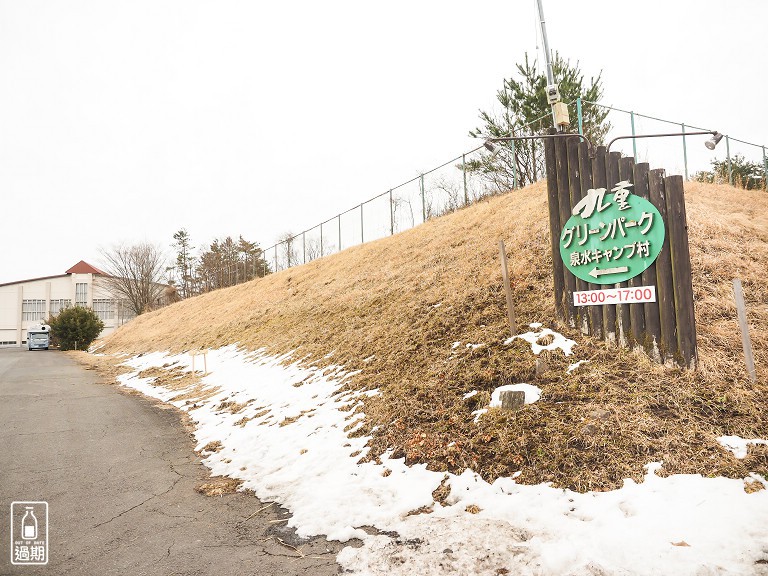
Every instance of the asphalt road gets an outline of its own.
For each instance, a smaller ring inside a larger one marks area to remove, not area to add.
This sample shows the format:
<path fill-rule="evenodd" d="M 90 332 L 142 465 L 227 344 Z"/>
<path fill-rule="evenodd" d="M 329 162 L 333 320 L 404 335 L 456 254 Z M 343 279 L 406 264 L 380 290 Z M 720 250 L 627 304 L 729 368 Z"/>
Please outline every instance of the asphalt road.
<path fill-rule="evenodd" d="M 63 352 L 0 348 L 0 574 L 111 575 L 306 575 L 319 576 L 339 573 L 334 557 L 342 545 L 319 538 L 304 542 L 292 539 L 292 533 L 284 528 L 287 514 L 275 505 L 268 506 L 243 493 L 214 497 L 203 496 L 194 490 L 209 474 L 193 451 L 194 444 L 175 413 L 146 398 L 125 394 L 114 385 L 99 383 L 98 375 L 81 367 Z M 17 566 L 11 565 L 10 506 L 12 501 L 48 501 L 49 510 L 49 563 L 45 566 Z"/>

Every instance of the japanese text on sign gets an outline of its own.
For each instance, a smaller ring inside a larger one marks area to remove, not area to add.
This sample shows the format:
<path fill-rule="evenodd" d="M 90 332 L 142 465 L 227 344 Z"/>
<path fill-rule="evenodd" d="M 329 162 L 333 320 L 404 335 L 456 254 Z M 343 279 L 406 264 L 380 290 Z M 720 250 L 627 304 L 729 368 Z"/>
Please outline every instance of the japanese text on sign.
<path fill-rule="evenodd" d="M 643 272 L 656 258 L 661 250 L 664 239 L 664 224 L 658 210 L 650 202 L 631 193 L 630 189 L 632 185 L 629 181 L 621 181 L 611 189 L 612 197 L 607 197 L 606 188 L 590 189 L 573 208 L 571 217 L 563 228 L 560 237 L 560 252 L 565 265 L 577 277 L 588 282 L 600 284 L 612 284 L 625 281 Z"/>

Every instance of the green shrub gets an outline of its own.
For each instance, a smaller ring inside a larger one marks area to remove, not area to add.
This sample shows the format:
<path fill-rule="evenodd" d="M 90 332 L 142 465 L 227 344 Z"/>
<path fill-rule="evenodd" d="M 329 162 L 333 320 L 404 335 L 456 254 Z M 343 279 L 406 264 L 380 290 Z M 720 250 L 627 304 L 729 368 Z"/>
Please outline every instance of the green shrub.
<path fill-rule="evenodd" d="M 52 336 L 58 343 L 62 350 L 86 350 L 98 336 L 104 328 L 104 324 L 92 309 L 79 306 L 63 309 L 57 316 L 49 320 Z"/>
<path fill-rule="evenodd" d="M 746 160 L 743 155 L 737 154 L 731 157 L 731 168 L 730 172 L 735 186 L 750 190 L 757 189 L 762 189 L 766 188 L 765 167 L 761 162 L 755 162 Z M 697 181 L 703 182 L 720 184 L 729 182 L 729 176 L 728 163 L 727 159 L 719 160 L 714 158 L 711 162 L 712 167 L 712 171 L 701 171 L 694 174 L 693 179 Z"/>

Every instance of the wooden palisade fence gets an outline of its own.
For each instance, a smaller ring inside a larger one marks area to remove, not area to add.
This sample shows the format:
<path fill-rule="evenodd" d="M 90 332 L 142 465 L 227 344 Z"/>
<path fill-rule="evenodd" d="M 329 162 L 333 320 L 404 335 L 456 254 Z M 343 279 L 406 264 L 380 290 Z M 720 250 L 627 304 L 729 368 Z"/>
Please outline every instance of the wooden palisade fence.
<path fill-rule="evenodd" d="M 692 281 L 682 176 L 666 176 L 663 169 L 650 170 L 647 163 L 635 163 L 633 157 L 622 157 L 618 151 L 607 154 L 604 146 L 598 147 L 592 158 L 588 145 L 575 136 L 571 138 L 545 138 L 546 168 L 553 265 L 555 306 L 558 314 L 564 321 L 588 334 L 622 346 L 644 348 L 652 357 L 665 364 L 673 363 L 692 368 L 696 365 L 696 334 L 693 301 Z M 666 229 L 663 246 L 656 260 L 639 275 L 624 283 L 607 286 L 589 283 L 576 277 L 564 264 L 560 251 L 561 234 L 576 205 L 590 189 L 605 188 L 608 196 L 619 181 L 630 181 L 632 193 L 651 202 L 661 214 Z M 650 303 L 593 305 L 580 307 L 574 305 L 573 291 L 631 287 L 656 286 L 656 302 Z"/>

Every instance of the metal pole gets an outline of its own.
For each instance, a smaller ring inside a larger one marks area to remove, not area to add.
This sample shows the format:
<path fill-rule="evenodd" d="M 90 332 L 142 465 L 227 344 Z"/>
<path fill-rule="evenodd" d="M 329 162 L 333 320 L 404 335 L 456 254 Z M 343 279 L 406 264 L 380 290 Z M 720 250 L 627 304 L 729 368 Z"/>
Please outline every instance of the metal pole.
<path fill-rule="evenodd" d="M 635 128 L 635 121 L 634 112 L 632 111 L 630 112 L 631 124 L 631 133 L 633 137 L 636 135 Z M 634 138 L 632 139 L 633 147 L 633 154 L 635 161 L 636 162 L 637 162 L 636 139 Z"/>
<path fill-rule="evenodd" d="M 341 214 L 337 215 L 338 221 L 338 243 L 339 247 L 338 250 L 340 253 L 342 244 L 341 235 Z"/>
<path fill-rule="evenodd" d="M 582 102 L 581 97 L 578 97 L 576 101 L 577 107 L 578 129 L 579 134 L 583 135 L 583 117 Z"/>
<path fill-rule="evenodd" d="M 278 270 L 277 257 L 277 245 L 275 245 L 274 250 L 274 254 L 275 272 L 279 271 Z"/>
<path fill-rule="evenodd" d="M 730 152 L 729 140 L 729 136 L 727 134 L 725 137 L 726 143 L 727 159 L 728 177 L 730 185 L 733 185 L 733 181 L 732 166 Z"/>
<path fill-rule="evenodd" d="M 516 155 L 515 140 L 510 141 L 511 146 L 512 158 L 513 182 L 513 189 L 517 189 L 518 186 L 517 169 Z"/>
<path fill-rule="evenodd" d="M 421 192 L 422 206 L 423 222 L 426 222 L 426 212 L 425 199 L 424 180 L 424 176 L 425 175 L 421 174 L 420 179 L 420 186 Z"/>
<path fill-rule="evenodd" d="M 394 235 L 394 207 L 392 191 L 390 188 L 389 193 L 390 215 L 390 235 Z"/>
<path fill-rule="evenodd" d="M 538 11 L 545 54 L 546 66 L 547 85 L 555 85 L 551 59 L 551 55 L 549 46 L 542 3 L 542 0 L 536 0 Z M 553 126 L 558 130 L 555 113 L 555 107 L 553 103 L 552 110 Z"/>
<path fill-rule="evenodd" d="M 686 138 L 684 135 L 682 138 L 683 146 L 684 160 L 685 180 L 688 181 L 689 179 L 688 164 L 687 149 L 686 142 Z M 684 122 L 681 126 L 683 135 L 685 133 L 685 125 Z"/>
<path fill-rule="evenodd" d="M 361 244 L 364 243 L 364 222 L 363 209 L 363 205 L 361 202 L 360 206 L 360 210 L 361 230 Z"/>
<path fill-rule="evenodd" d="M 464 193 L 465 207 L 469 204 L 468 193 L 467 183 L 466 166 L 465 154 L 462 154 L 462 160 L 463 182 L 463 189 Z M 765 150 L 763 147 L 764 156 L 765 158 Z"/>
<path fill-rule="evenodd" d="M 303 262 L 305 265 L 307 261 L 306 258 L 306 240 L 305 235 L 306 231 L 302 232 L 303 254 Z"/>
<path fill-rule="evenodd" d="M 320 255 L 321 259 L 324 255 L 323 240 L 323 224 L 321 224 L 320 227 Z"/>
<path fill-rule="evenodd" d="M 764 172 L 763 177 L 764 183 L 764 187 L 767 191 L 768 189 L 768 161 L 766 157 L 766 148 L 763 144 L 762 149 L 763 156 Z"/>

